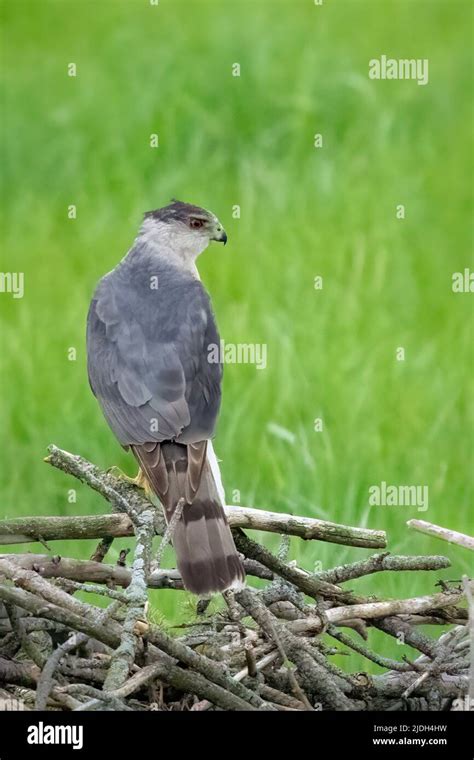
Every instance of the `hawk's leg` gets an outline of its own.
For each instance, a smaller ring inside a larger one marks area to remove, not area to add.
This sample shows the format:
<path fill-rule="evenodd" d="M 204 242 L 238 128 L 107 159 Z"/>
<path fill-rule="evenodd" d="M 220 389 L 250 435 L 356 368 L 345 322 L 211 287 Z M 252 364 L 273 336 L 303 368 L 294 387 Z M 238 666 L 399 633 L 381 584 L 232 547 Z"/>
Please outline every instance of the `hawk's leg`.
<path fill-rule="evenodd" d="M 148 484 L 146 477 L 141 468 L 139 468 L 136 478 L 128 477 L 119 467 L 113 466 L 107 470 L 107 473 L 112 475 L 117 478 L 124 480 L 132 485 L 142 489 L 147 490 Z"/>

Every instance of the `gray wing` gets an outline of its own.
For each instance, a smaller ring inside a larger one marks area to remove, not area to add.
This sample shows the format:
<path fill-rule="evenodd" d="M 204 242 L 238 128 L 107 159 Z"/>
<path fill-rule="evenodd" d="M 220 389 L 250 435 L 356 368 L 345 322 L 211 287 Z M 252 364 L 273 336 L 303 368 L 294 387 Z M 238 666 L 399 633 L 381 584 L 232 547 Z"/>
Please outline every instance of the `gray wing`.
<path fill-rule="evenodd" d="M 220 405 L 222 365 L 208 362 L 208 344 L 219 344 L 219 338 L 208 296 L 200 282 L 175 270 L 160 272 L 158 290 L 150 288 L 150 272 L 120 265 L 100 282 L 90 306 L 87 328 L 88 368 L 91 388 L 99 401 L 107 421 L 122 445 L 178 440 L 187 443 L 205 440 L 212 436 Z"/>

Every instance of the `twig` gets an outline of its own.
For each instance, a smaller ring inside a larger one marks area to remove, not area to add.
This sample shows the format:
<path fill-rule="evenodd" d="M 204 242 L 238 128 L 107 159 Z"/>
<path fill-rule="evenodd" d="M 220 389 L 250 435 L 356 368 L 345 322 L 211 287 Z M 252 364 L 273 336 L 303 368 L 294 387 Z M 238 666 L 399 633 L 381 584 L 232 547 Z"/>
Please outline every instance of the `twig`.
<path fill-rule="evenodd" d="M 173 513 L 172 517 L 167 526 L 160 543 L 155 562 L 157 570 L 160 568 L 163 555 L 165 548 L 172 540 L 176 526 L 180 519 L 186 502 L 184 498 L 180 498 Z"/>
<path fill-rule="evenodd" d="M 326 622 L 341 625 L 346 621 L 359 618 L 366 619 L 386 618 L 399 614 L 413 614 L 450 605 L 462 598 L 464 592 L 456 590 L 422 597 L 397 600 L 393 600 L 336 607 L 326 610 L 325 615 L 326 621 L 320 616 L 303 618 L 288 623 L 288 628 L 297 634 L 308 633 L 317 633 L 323 630 Z"/>
<path fill-rule="evenodd" d="M 251 539 L 240 530 L 234 532 L 234 537 L 237 549 L 247 556 L 252 558 L 269 568 L 276 574 L 292 583 L 305 593 L 314 598 L 320 595 L 344 599 L 348 596 L 335 585 L 329 584 L 291 565 L 287 565 L 265 548 Z"/>
<path fill-rule="evenodd" d="M 372 621 L 372 625 L 397 639 L 398 642 L 411 646 L 429 657 L 435 656 L 435 643 L 431 638 L 416 630 L 407 622 L 394 616 L 389 616 L 381 619 Z"/>
<path fill-rule="evenodd" d="M 101 539 L 96 548 L 90 557 L 91 561 L 93 561 L 101 563 L 105 558 L 113 542 L 113 538 L 109 536 Z"/>
<path fill-rule="evenodd" d="M 325 572 L 316 573 L 314 576 L 329 583 L 337 584 L 381 571 L 420 571 L 437 570 L 449 567 L 451 563 L 447 557 L 441 556 L 401 556 L 385 554 L 375 554 L 367 559 L 337 567 Z"/>
<path fill-rule="evenodd" d="M 411 669 L 407 663 L 402 663 L 379 655 L 341 631 L 340 631 L 333 625 L 329 625 L 327 629 L 328 634 L 346 646 L 349 647 L 366 658 L 382 667 L 403 672 Z"/>
<path fill-rule="evenodd" d="M 40 675 L 40 668 L 31 662 L 18 662 L 0 656 L 0 682 L 29 687 L 36 687 L 37 681 Z"/>
<path fill-rule="evenodd" d="M 63 516 L 40 516 L 21 518 L 16 518 L 0 521 L 0 545 L 27 543 L 38 541 L 41 535 L 46 541 L 61 540 L 72 540 L 123 537 L 133 537 L 133 524 L 129 517 L 125 514 L 112 513 L 103 515 Z"/>
<path fill-rule="evenodd" d="M 474 537 L 436 525 L 422 520 L 412 519 L 407 522 L 407 526 L 422 533 L 435 537 L 448 542 L 453 543 L 468 549 L 474 550 Z"/>
<path fill-rule="evenodd" d="M 281 534 L 285 534 L 297 536 L 305 540 L 317 540 L 345 545 L 372 548 L 383 548 L 387 545 L 385 532 L 343 525 L 317 519 L 271 512 L 260 509 L 253 509 L 237 506 L 227 506 L 226 513 L 231 527 L 252 529 Z"/>
<path fill-rule="evenodd" d="M 102 515 L 67 516 L 39 516 L 9 519 L 0 521 L 0 545 L 73 539 L 109 539 L 133 536 L 133 523 L 124 513 L 113 513 Z M 225 510 L 228 521 L 232 528 L 252 529 L 262 531 L 296 536 L 304 540 L 320 540 L 340 544 L 371 548 L 383 548 L 387 545 L 384 531 L 374 531 L 329 523 L 312 518 L 298 517 L 283 513 L 278 513 L 231 505 L 226 505 Z M 111 484 L 112 490 L 99 491 L 99 485 L 97 481 L 95 489 L 112 502 L 115 497 L 114 491 L 128 500 L 132 498 L 140 509 L 149 508 L 150 502 L 142 496 L 137 487 L 126 482 L 109 473 L 105 473 L 97 468 L 96 479 L 103 478 L 106 484 Z M 156 523 L 155 530 L 158 535 L 162 535 L 165 529 L 165 522 L 158 509 L 155 518 Z"/>
<path fill-rule="evenodd" d="M 120 644 L 112 656 L 109 670 L 104 686 L 105 690 L 112 691 L 118 688 L 127 680 L 130 669 L 135 659 L 139 639 L 136 629 L 137 622 L 146 618 L 145 610 L 148 597 L 146 580 L 148 575 L 154 529 L 153 514 L 151 510 L 146 510 L 136 517 L 136 543 L 132 568 L 132 579 L 126 591 L 127 603 L 127 610 L 122 631 Z"/>

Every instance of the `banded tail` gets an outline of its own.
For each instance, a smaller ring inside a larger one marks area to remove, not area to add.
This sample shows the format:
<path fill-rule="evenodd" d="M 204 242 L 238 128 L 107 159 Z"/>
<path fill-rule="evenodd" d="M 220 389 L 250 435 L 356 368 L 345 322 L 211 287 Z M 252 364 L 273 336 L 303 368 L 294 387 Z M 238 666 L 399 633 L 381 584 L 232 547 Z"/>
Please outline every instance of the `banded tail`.
<path fill-rule="evenodd" d="M 172 536 L 172 542 L 176 553 L 178 566 L 186 589 L 197 595 L 206 595 L 231 589 L 242 588 L 245 582 L 245 573 L 232 536 L 223 507 L 223 493 L 217 461 L 210 440 L 193 444 L 182 444 L 170 442 L 142 444 L 132 446 L 133 452 L 146 476 L 151 487 L 162 503 L 166 519 L 169 524 L 180 499 L 184 499 L 184 506 Z"/>

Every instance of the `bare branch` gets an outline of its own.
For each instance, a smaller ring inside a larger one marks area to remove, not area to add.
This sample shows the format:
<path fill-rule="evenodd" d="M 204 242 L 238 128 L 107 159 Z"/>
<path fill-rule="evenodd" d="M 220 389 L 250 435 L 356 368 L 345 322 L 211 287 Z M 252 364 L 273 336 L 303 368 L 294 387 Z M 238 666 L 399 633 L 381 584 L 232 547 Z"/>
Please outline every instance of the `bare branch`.
<path fill-rule="evenodd" d="M 421 520 L 416 519 L 407 520 L 407 526 L 417 531 L 463 547 L 474 551 L 474 537 L 455 531 Z"/>

